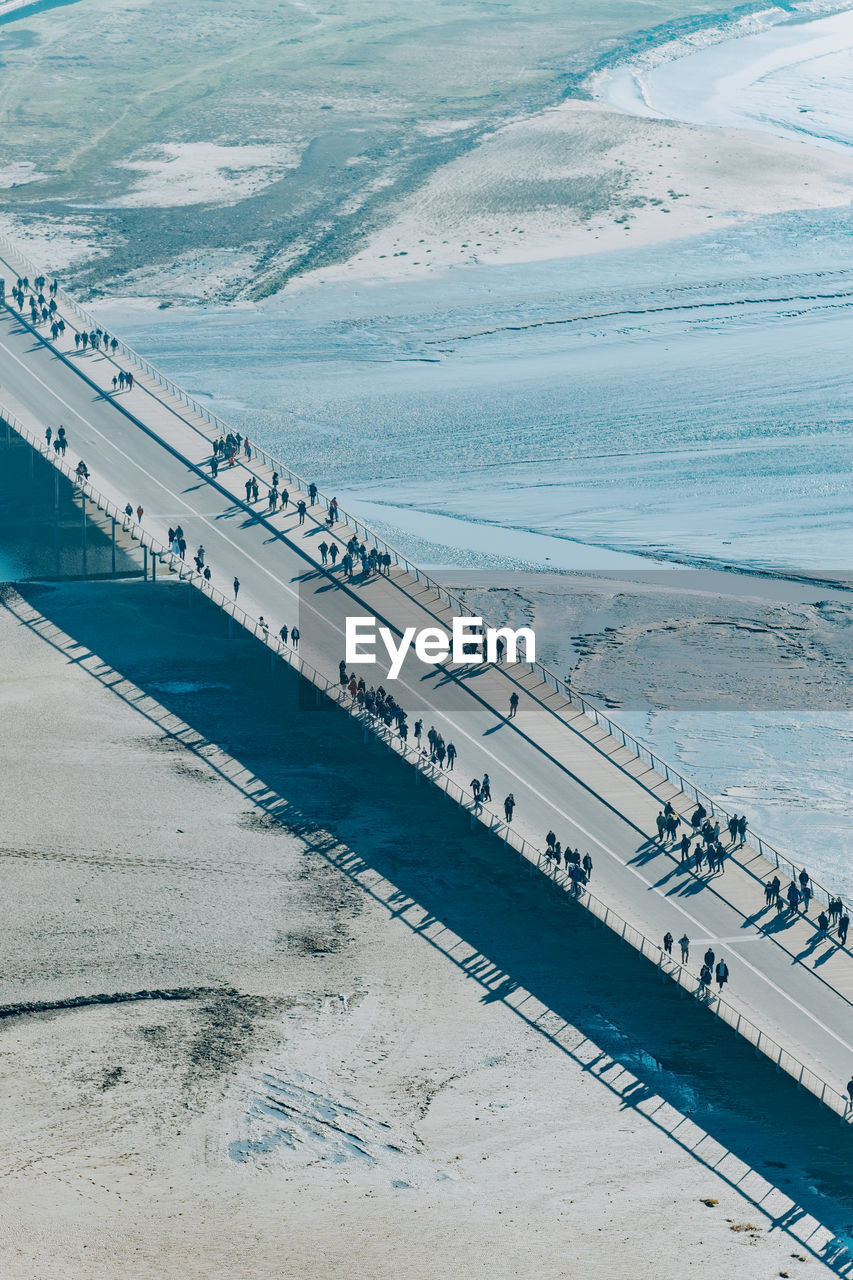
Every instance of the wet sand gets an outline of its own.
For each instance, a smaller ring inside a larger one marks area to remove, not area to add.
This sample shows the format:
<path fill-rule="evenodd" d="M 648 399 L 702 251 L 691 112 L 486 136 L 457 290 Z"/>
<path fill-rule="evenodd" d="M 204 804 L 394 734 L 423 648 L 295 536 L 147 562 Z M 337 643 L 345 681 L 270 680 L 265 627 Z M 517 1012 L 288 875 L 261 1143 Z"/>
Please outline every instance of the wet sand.
<path fill-rule="evenodd" d="M 249 641 L 227 640 L 221 618 L 177 584 L 116 583 L 6 588 L 0 622 L 4 659 L 0 696 L 8 743 L 2 858 L 7 919 L 0 990 L 4 1093 L 0 1116 L 5 1272 L 9 1277 L 216 1277 L 354 1274 L 383 1278 L 584 1274 L 657 1280 L 670 1266 L 676 1221 L 681 1265 L 716 1278 L 807 1268 L 817 1275 L 843 1245 L 846 1150 L 817 1108 L 602 933 L 480 835 L 332 713 L 300 706 L 296 690 Z M 158 991 L 180 995 L 76 1006 L 77 998 Z M 24 1014 L 20 1006 L 50 999 L 58 1009 Z"/>
<path fill-rule="evenodd" d="M 753 828 L 796 862 L 805 862 L 821 880 L 849 898 L 853 896 L 853 831 L 847 799 L 852 785 L 849 744 L 853 728 L 853 687 L 850 637 L 853 624 L 853 598 L 849 589 L 756 575 L 670 568 L 664 571 L 556 574 L 455 571 L 441 575 L 475 612 L 515 625 L 535 627 L 539 657 L 669 762 L 731 810 L 748 812 Z"/>

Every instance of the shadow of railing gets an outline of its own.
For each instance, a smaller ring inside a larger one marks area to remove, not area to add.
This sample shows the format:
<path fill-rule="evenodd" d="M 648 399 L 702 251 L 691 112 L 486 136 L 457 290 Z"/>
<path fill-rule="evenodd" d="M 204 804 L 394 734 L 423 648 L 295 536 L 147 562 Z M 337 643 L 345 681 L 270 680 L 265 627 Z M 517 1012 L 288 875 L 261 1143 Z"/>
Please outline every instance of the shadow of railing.
<path fill-rule="evenodd" d="M 97 607 L 83 609 L 51 589 L 26 586 L 5 594 L 4 609 L 170 739 L 179 743 L 255 807 L 304 840 L 307 852 L 334 866 L 406 928 L 480 986 L 484 1003 L 501 1003 L 568 1059 L 572 1059 L 620 1101 L 732 1187 L 805 1250 L 843 1276 L 853 1268 L 842 1233 L 850 1215 L 848 1148 L 831 1116 L 726 1028 L 669 983 L 664 984 L 607 930 L 597 930 L 587 914 L 544 876 L 520 876 L 513 852 L 495 834 L 468 830 L 455 805 L 437 790 L 412 787 L 412 774 L 376 741 L 363 741 L 358 723 L 330 704 L 299 703 L 299 678 L 285 666 L 270 672 L 266 650 L 249 637 L 226 641 L 220 614 L 198 596 L 199 608 L 183 616 L 180 633 L 169 628 L 168 602 L 157 599 L 157 623 L 149 628 L 145 658 L 127 659 L 139 637 L 100 624 Z M 297 779 L 319 765 L 370 802 L 374 831 L 393 833 L 403 804 L 411 826 L 423 834 L 411 843 L 367 836 L 362 813 L 337 812 L 334 833 L 327 833 L 329 797 Z M 216 646 L 226 646 L 240 687 L 231 693 L 164 695 L 151 676 L 151 646 L 167 654 L 171 679 L 197 681 L 204 664 L 226 661 Z M 803 1165 L 795 1192 L 783 1190 L 760 1171 L 793 1160 L 797 1152 Z M 281 735 L 282 699 L 289 698 L 287 735 Z M 216 745 L 227 732 L 229 751 Z"/>

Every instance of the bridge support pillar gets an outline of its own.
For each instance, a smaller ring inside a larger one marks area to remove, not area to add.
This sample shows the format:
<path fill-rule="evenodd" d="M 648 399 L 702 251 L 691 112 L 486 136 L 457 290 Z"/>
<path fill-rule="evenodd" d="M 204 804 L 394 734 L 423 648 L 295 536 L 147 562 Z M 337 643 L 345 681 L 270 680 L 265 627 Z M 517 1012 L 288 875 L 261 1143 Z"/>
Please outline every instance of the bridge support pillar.
<path fill-rule="evenodd" d="M 111 524 L 111 572 L 114 577 L 116 573 L 116 521 L 115 517 L 112 517 Z"/>
<path fill-rule="evenodd" d="M 143 545 L 143 580 L 147 582 L 148 576 L 148 550 L 147 546 Z"/>
<path fill-rule="evenodd" d="M 233 615 L 228 615 L 228 637 L 229 639 L 233 638 L 234 634 L 234 622 Z"/>

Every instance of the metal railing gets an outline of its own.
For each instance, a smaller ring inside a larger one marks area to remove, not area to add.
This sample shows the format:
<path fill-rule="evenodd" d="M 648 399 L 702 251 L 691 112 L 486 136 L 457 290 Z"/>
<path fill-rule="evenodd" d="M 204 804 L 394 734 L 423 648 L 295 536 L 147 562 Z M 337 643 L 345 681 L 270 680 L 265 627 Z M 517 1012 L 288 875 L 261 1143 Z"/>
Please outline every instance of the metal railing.
<path fill-rule="evenodd" d="M 195 570 L 185 565 L 179 556 L 97 489 L 89 480 L 81 481 L 71 463 L 54 451 L 52 457 L 47 443 L 0 404 L 0 419 L 75 485 L 108 517 L 122 522 L 122 528 L 177 575 L 192 584 L 235 621 L 323 695 L 352 716 L 390 750 L 414 768 L 416 778 L 423 777 L 457 803 L 471 818 L 503 841 L 527 863 L 532 873 L 541 872 L 608 928 L 682 988 L 702 1000 L 714 1014 L 833 1111 L 847 1124 L 853 1116 L 850 1099 L 776 1042 L 738 1010 L 712 991 L 703 992 L 699 981 L 655 943 L 592 894 L 585 885 L 576 884 L 539 849 L 517 833 L 512 826 L 484 804 L 475 803 L 444 767 L 438 766 L 424 749 L 407 744 L 393 728 L 369 714 L 343 684 L 330 680 L 277 637 Z"/>
<path fill-rule="evenodd" d="M 659 799 L 675 799 L 680 793 L 696 804 L 700 803 L 725 827 L 732 816 L 731 812 L 602 711 L 595 704 L 572 688 L 569 683 L 539 661 L 526 664 L 545 686 L 576 707 L 636 760 L 646 764 L 675 789 L 669 797 L 659 795 Z M 412 562 L 400 551 L 347 511 L 338 508 L 341 523 L 391 557 L 392 562 L 435 594 L 448 609 L 461 613 L 467 612 L 464 602 Z M 187 393 L 126 343 L 116 338 L 119 350 L 140 369 L 224 437 L 232 431 L 230 426 Z M 750 843 L 764 859 L 794 881 L 800 870 L 790 858 L 758 834 L 750 830 Z M 252 458 L 259 457 L 274 472 L 286 477 L 289 483 L 307 495 L 310 483 L 262 447 L 252 444 Z M 93 332 L 103 326 L 60 287 L 57 295 Z M 8 238 L 0 234 L 0 244 L 34 277 L 43 274 Z M 837 895 L 810 875 L 811 895 L 826 906 Z M 637 779 L 637 775 L 626 767 L 629 761 L 617 761 L 610 756 L 612 763 Z M 331 499 L 318 490 L 317 501 L 328 511 Z M 7 299 L 8 309 L 15 313 Z M 646 787 L 656 794 L 655 787 Z M 484 618 L 485 625 L 493 624 Z"/>

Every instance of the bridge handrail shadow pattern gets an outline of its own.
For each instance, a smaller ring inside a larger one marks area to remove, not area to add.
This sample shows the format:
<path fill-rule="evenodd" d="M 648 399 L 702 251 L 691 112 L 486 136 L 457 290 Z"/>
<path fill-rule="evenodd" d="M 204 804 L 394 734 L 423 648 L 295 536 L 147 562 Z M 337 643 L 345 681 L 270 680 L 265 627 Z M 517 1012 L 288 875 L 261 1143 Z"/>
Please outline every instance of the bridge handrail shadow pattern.
<path fill-rule="evenodd" d="M 612 719 L 595 704 L 571 687 L 570 683 L 537 660 L 527 665 L 546 685 L 579 709 L 597 726 L 629 752 L 634 760 L 646 764 L 674 788 L 670 796 L 664 798 L 674 802 L 683 796 L 688 803 L 700 803 L 725 826 L 732 814 L 719 803 Z M 353 515 L 339 507 L 339 517 L 359 535 L 389 555 L 394 563 L 417 581 L 432 590 L 446 606 L 463 614 L 468 613 L 464 602 L 412 562 L 400 551 Z M 230 426 L 117 336 L 118 348 L 124 356 L 222 436 L 232 431 Z M 799 870 L 790 858 L 751 830 L 750 839 L 760 856 L 795 881 Z M 288 477 L 288 482 L 307 494 L 309 484 L 279 459 L 253 443 L 252 450 L 271 470 Z M 97 319 L 61 287 L 57 294 L 89 331 L 101 328 Z M 39 268 L 22 254 L 8 238 L 0 234 L 0 246 L 33 277 L 40 274 Z M 812 896 L 826 905 L 837 896 L 811 875 Z M 319 490 L 316 499 L 327 511 L 331 500 Z M 636 778 L 626 764 L 613 763 Z M 27 323 L 7 302 L 10 313 Z"/>
<path fill-rule="evenodd" d="M 853 1120 L 852 1101 L 775 1041 L 735 1007 L 710 990 L 705 991 L 686 968 L 582 885 L 573 883 L 566 872 L 556 868 L 544 852 L 519 835 L 487 805 L 474 803 L 465 790 L 433 762 L 425 750 L 410 746 L 382 722 L 374 722 L 345 686 L 333 683 L 292 649 L 287 647 L 264 626 L 184 562 L 140 524 L 135 527 L 119 507 L 87 481 L 81 483 L 73 466 L 55 452 L 52 457 L 44 442 L 4 406 L 0 405 L 0 420 L 53 465 L 105 515 L 129 525 L 132 538 L 136 532 L 141 548 L 150 553 L 153 579 L 158 561 L 201 592 L 270 652 L 271 661 L 283 660 L 314 688 L 318 704 L 325 697 L 360 722 L 365 734 L 371 732 L 390 749 L 414 768 L 416 782 L 423 778 L 447 795 L 469 814 L 472 827 L 477 823 L 512 848 L 532 874 L 545 874 L 559 888 L 651 963 L 667 978 L 702 1002 L 707 1009 L 782 1070 L 836 1114 L 847 1127 Z"/>

